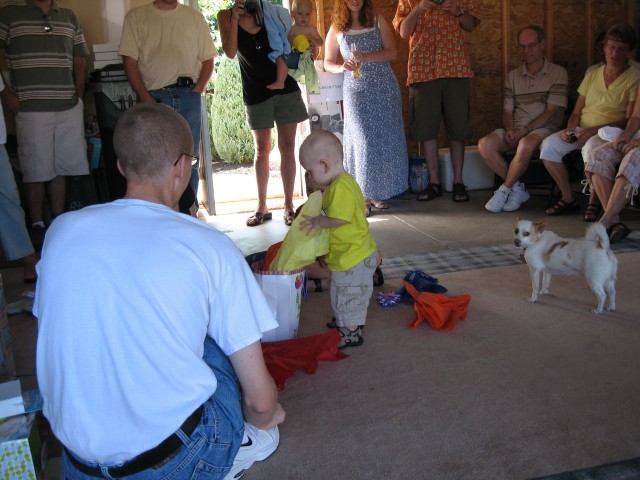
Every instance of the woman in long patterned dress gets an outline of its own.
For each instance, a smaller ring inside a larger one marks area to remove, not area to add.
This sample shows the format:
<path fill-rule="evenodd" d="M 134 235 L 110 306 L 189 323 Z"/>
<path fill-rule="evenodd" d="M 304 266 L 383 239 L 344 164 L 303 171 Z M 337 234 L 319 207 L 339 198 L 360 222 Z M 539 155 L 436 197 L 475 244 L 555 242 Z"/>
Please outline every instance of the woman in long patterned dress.
<path fill-rule="evenodd" d="M 408 157 L 404 130 L 399 86 L 389 63 L 396 58 L 397 52 L 393 30 L 385 19 L 373 10 L 372 0 L 336 0 L 331 28 L 326 37 L 324 66 L 326 71 L 334 73 L 344 73 L 343 93 L 344 105 L 344 135 L 343 140 L 345 169 L 356 179 L 367 201 L 367 213 L 373 207 L 379 209 L 388 209 L 386 200 L 404 192 L 408 186 Z M 338 52 L 343 60 L 342 64 L 338 62 Z"/>

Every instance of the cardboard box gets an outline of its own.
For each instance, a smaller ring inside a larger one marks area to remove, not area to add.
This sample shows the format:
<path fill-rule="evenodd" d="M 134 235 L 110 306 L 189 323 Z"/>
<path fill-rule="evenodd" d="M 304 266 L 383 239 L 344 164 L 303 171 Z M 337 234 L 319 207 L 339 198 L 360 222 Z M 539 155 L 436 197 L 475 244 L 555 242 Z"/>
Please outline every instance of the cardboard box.
<path fill-rule="evenodd" d="M 10 336 L 7 310 L 1 274 L 0 277 L 0 382 L 5 382 L 16 378 L 16 374 L 11 340 Z"/>
<path fill-rule="evenodd" d="M 467 146 L 465 150 L 465 157 L 463 169 L 463 182 L 466 186 L 468 190 L 477 190 L 493 188 L 495 174 L 485 163 L 478 151 L 477 146 Z M 444 191 L 449 192 L 453 191 L 453 170 L 450 149 L 446 148 L 439 149 L 439 169 L 441 185 Z"/>
<path fill-rule="evenodd" d="M 37 480 L 41 469 L 41 446 L 38 429 L 35 420 L 35 414 L 30 414 L 11 417 L 0 422 L 0 471 L 3 477 L 13 480 Z"/>

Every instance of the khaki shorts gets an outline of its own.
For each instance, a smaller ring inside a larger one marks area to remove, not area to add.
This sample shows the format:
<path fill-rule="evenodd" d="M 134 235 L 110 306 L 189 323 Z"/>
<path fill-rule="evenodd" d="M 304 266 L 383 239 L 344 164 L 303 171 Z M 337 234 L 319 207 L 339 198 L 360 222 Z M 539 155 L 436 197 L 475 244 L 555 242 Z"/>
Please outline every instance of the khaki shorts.
<path fill-rule="evenodd" d="M 330 296 L 337 327 L 353 327 L 365 324 L 368 307 L 373 290 L 373 275 L 377 266 L 378 253 L 377 249 L 368 257 L 347 271 L 331 272 Z"/>
<path fill-rule="evenodd" d="M 498 149 L 499 153 L 505 153 L 511 151 L 515 151 L 515 149 L 507 145 L 504 140 L 505 139 L 506 131 L 503 129 L 495 129 L 492 133 L 496 135 L 500 139 L 500 144 Z M 538 147 L 540 145 L 543 139 L 552 134 L 556 132 L 557 130 L 553 128 L 539 128 L 531 131 L 527 136 L 533 134 L 539 137 Z"/>
<path fill-rule="evenodd" d="M 72 176 L 89 174 L 86 143 L 84 133 L 83 103 L 80 99 L 75 106 L 68 110 L 57 112 L 19 112 L 16 116 L 16 129 L 18 145 L 19 164 L 24 181 L 29 183 L 46 182 L 51 180 L 58 176 Z"/>
<path fill-rule="evenodd" d="M 292 93 L 286 94 L 273 95 L 270 99 L 255 105 L 246 106 L 247 122 L 251 130 L 271 129 L 275 124 L 282 125 L 293 123 L 298 123 L 308 119 L 308 115 L 306 107 L 302 99 L 301 92 L 297 91 Z"/>
<path fill-rule="evenodd" d="M 443 118 L 448 140 L 466 141 L 470 137 L 469 114 L 469 78 L 442 78 L 433 81 L 410 84 L 410 95 L 411 119 L 410 132 L 415 141 L 426 141 L 438 138 L 440 124 Z"/>

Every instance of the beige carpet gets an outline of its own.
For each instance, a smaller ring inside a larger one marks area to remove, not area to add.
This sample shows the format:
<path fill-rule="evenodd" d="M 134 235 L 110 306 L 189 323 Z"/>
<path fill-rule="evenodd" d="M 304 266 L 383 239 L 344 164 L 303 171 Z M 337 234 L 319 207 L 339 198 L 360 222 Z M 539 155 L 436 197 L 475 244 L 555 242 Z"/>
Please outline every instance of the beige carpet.
<path fill-rule="evenodd" d="M 352 356 L 340 362 L 323 362 L 314 376 L 299 371 L 287 382 L 280 399 L 289 416 L 281 428 L 281 444 L 275 455 L 246 472 L 245 479 L 523 479 L 640 456 L 640 290 L 638 280 L 640 253 L 619 254 L 618 311 L 597 316 L 589 313 L 596 300 L 582 277 L 554 277 L 550 296 L 542 297 L 539 304 L 529 304 L 530 284 L 526 265 L 467 271 L 438 275 L 439 282 L 449 288 L 448 296 L 469 293 L 472 298 L 467 319 L 449 333 L 436 332 L 425 324 L 414 330 L 406 328 L 414 313 L 408 304 L 386 309 L 371 301 L 364 346 L 346 351 Z M 310 293 L 302 312 L 300 335 L 320 334 L 331 315 L 328 293 Z M 401 282 L 393 279 L 379 289 L 383 291 L 396 290 Z"/>

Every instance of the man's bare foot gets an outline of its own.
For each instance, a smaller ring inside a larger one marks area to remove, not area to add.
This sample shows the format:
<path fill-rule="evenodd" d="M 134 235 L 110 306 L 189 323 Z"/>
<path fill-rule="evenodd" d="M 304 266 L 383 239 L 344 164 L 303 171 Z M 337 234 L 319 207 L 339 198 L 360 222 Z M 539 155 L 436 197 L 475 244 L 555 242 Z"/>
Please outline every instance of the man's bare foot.
<path fill-rule="evenodd" d="M 265 87 L 270 90 L 277 90 L 284 89 L 284 81 L 281 82 L 277 81 L 270 84 Z"/>

